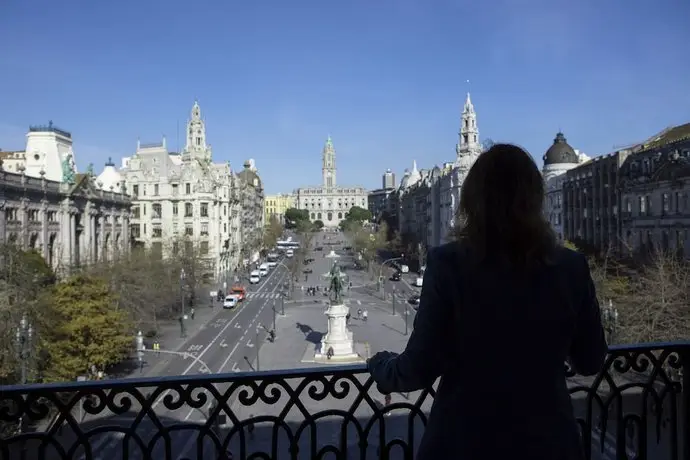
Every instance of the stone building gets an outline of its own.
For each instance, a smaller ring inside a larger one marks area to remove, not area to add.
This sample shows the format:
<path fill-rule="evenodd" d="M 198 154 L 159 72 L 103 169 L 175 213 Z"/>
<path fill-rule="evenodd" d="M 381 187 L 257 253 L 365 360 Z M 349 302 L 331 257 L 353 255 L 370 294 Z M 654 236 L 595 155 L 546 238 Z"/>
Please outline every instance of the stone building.
<path fill-rule="evenodd" d="M 108 162 L 98 178 L 98 183 L 104 190 L 110 190 L 124 184 L 133 201 L 131 231 L 133 239 L 163 257 L 173 256 L 178 249 L 181 241 L 194 246 L 204 262 L 202 277 L 207 280 L 224 278 L 239 268 L 242 241 L 240 231 L 240 187 L 229 163 L 213 163 L 211 145 L 207 143 L 205 123 L 201 116 L 199 104 L 195 101 L 187 124 L 185 148 L 181 153 L 169 152 L 164 137 L 161 143 L 145 144 L 138 142 L 135 154 L 122 160 L 122 168 L 118 171 L 112 161 Z"/>
<path fill-rule="evenodd" d="M 244 162 L 244 169 L 237 174 L 238 180 L 238 187 L 240 199 L 241 219 L 240 223 L 242 247 L 242 263 L 246 266 L 257 261 L 260 256 L 260 252 L 263 247 L 264 221 L 264 202 L 265 198 L 263 184 L 254 163 L 251 159 Z"/>
<path fill-rule="evenodd" d="M 690 123 L 669 129 L 644 144 L 624 161 L 620 173 L 622 251 L 640 252 L 655 249 L 671 250 L 687 258 L 690 256 Z"/>
<path fill-rule="evenodd" d="M 563 184 L 566 172 L 590 160 L 589 157 L 572 148 L 568 143 L 563 133 L 558 132 L 552 144 L 543 157 L 543 163 L 542 174 L 544 179 L 545 193 L 544 212 L 559 240 L 563 241 L 564 237 L 563 224 Z"/>
<path fill-rule="evenodd" d="M 284 218 L 286 210 L 295 207 L 295 197 L 291 194 L 279 194 L 275 195 L 266 195 L 264 201 L 264 222 L 267 226 L 272 216 L 276 217 L 280 223 L 284 223 Z"/>
<path fill-rule="evenodd" d="M 333 228 L 338 226 L 350 209 L 355 206 L 368 210 L 367 197 L 367 191 L 362 187 L 338 186 L 336 179 L 337 168 L 336 163 L 336 152 L 332 140 L 329 135 L 322 151 L 322 185 L 318 187 L 303 187 L 296 190 L 295 194 L 298 208 L 307 210 L 312 222 L 318 220 L 322 221 L 325 227 Z"/>
<path fill-rule="evenodd" d="M 105 190 L 99 187 L 91 167 L 86 174 L 77 174 L 74 163 L 71 133 L 50 125 L 31 127 L 27 136 L 27 149 L 23 152 L 11 152 L 9 162 L 13 172 L 4 169 L 4 152 L 0 152 L 0 243 L 14 242 L 24 248 L 39 251 L 51 267 L 61 274 L 69 273 L 69 269 L 87 264 L 110 260 L 130 249 L 130 237 L 129 226 L 131 202 L 122 187 Z"/>
<path fill-rule="evenodd" d="M 389 168 L 382 176 L 382 188 L 369 191 L 367 197 L 367 201 L 368 209 L 376 222 L 382 219 L 386 220 L 390 224 L 389 220 L 396 208 L 393 207 L 393 200 L 391 200 L 391 195 L 396 191 L 395 174 Z"/>

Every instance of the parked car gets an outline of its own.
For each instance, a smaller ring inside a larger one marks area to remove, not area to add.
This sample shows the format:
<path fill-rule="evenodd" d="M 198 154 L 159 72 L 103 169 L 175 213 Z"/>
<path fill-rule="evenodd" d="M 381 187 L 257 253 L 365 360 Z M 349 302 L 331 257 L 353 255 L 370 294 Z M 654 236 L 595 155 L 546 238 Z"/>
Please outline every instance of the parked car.
<path fill-rule="evenodd" d="M 401 279 L 401 273 L 399 272 L 395 272 L 390 278 L 391 281 L 400 281 Z"/>

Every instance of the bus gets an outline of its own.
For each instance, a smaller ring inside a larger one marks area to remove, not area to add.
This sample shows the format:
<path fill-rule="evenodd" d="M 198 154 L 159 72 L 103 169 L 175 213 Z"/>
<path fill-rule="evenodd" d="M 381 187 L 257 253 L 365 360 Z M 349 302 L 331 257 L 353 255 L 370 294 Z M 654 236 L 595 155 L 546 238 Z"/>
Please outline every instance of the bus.
<path fill-rule="evenodd" d="M 288 240 L 279 240 L 276 245 L 278 249 L 283 250 L 293 249 L 298 249 L 299 247 L 300 246 L 298 242 L 294 241 L 290 238 L 286 239 Z"/>

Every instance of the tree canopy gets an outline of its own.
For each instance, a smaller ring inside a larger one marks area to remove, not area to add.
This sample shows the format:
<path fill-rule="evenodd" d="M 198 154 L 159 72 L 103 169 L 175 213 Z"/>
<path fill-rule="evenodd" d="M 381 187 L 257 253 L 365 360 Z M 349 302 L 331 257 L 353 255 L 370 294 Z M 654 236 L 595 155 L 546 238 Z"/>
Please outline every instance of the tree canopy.
<path fill-rule="evenodd" d="M 379 250 L 387 247 L 387 241 L 388 229 L 386 223 L 381 223 L 376 231 L 372 231 L 371 228 L 360 225 L 352 226 L 345 231 L 348 238 L 352 243 L 353 247 L 362 257 L 369 268 L 374 260 L 375 261 Z"/>
<path fill-rule="evenodd" d="M 41 343 L 47 355 L 47 361 L 44 375 L 46 379 L 55 381 L 72 380 L 77 376 L 88 371 L 93 365 L 100 371 L 120 362 L 127 357 L 133 346 L 133 330 L 125 311 L 117 308 L 117 299 L 104 279 L 81 274 L 61 282 L 48 294 L 50 305 L 57 321 L 40 335 Z"/>
<path fill-rule="evenodd" d="M 276 246 L 277 242 L 282 235 L 284 230 L 282 225 L 279 220 L 275 215 L 271 215 L 267 224 L 264 230 L 263 242 L 264 248 L 270 249 Z"/>
<path fill-rule="evenodd" d="M 293 208 L 287 208 L 284 215 L 285 221 L 285 227 L 289 229 L 293 229 L 297 227 L 301 222 L 310 222 L 308 210 Z"/>

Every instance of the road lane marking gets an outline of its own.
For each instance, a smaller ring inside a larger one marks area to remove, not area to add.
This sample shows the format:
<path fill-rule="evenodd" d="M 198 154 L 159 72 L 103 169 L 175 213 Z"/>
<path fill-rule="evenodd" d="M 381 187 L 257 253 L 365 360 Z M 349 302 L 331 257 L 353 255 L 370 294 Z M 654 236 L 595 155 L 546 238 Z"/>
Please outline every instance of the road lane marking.
<path fill-rule="evenodd" d="M 231 370 L 234 372 L 241 372 L 241 370 L 238 366 L 237 362 L 234 362 Z"/>
<path fill-rule="evenodd" d="M 252 348 L 254 347 L 254 344 L 251 343 L 251 340 L 249 340 L 246 345 L 247 347 Z"/>
<path fill-rule="evenodd" d="M 248 304 L 249 303 L 243 303 L 239 310 L 237 310 L 234 316 L 227 323 L 199 354 L 197 358 L 202 358 L 208 351 L 212 349 L 212 345 L 218 340 L 233 323 L 235 320 Z M 161 393 L 157 399 L 151 404 L 151 410 L 155 410 L 156 408 L 171 391 L 172 390 L 166 390 L 165 392 Z M 97 442 L 92 445 L 92 452 L 99 451 L 110 439 L 106 436 L 101 442 Z M 187 375 L 198 363 L 194 362 L 189 365 L 181 375 Z M 78 458 L 81 460 L 86 460 L 85 454 L 83 454 Z M 269 279 L 279 272 L 275 271 L 269 275 Z M 257 289 L 260 291 L 265 287 L 261 286 Z M 282 280 L 285 275 L 283 275 Z"/>
<path fill-rule="evenodd" d="M 242 327 L 239 323 L 235 323 L 235 324 L 234 328 L 241 329 Z"/>

